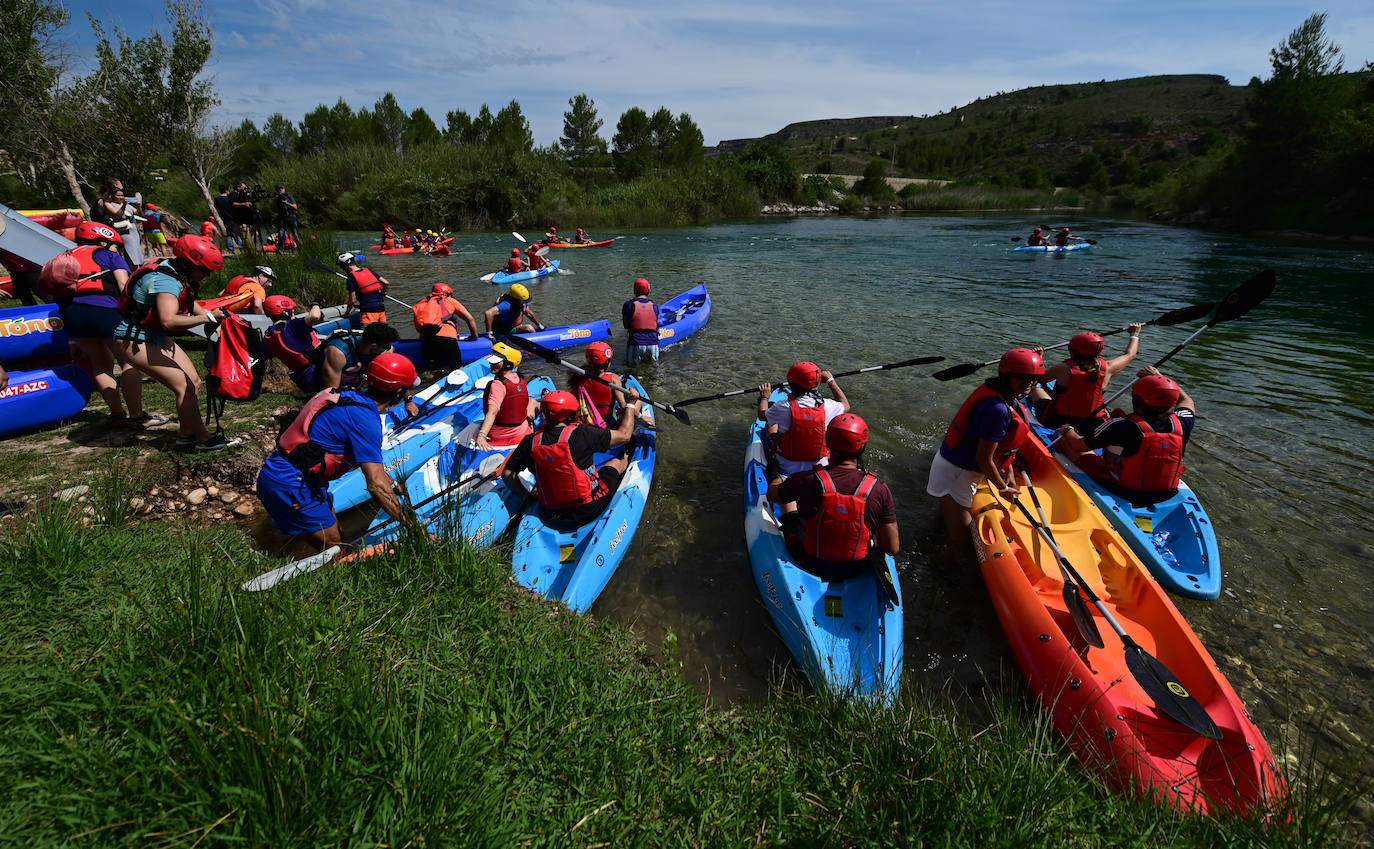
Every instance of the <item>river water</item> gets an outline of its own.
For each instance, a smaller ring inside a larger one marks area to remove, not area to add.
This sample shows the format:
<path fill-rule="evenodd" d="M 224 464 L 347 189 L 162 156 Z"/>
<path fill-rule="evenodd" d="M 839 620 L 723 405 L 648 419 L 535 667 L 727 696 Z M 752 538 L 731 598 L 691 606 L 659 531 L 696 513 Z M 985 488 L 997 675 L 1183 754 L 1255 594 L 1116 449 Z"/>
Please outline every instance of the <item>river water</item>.
<path fill-rule="evenodd" d="M 1165 367 L 1196 399 L 1200 422 L 1188 450 L 1186 478 L 1203 499 L 1218 529 L 1224 573 L 1223 594 L 1215 603 L 1173 599 L 1253 713 L 1280 758 L 1318 743 L 1326 754 L 1367 754 L 1374 739 L 1374 570 L 1367 559 L 1374 545 L 1369 475 L 1374 468 L 1374 406 L 1363 376 L 1374 370 L 1374 249 L 1253 239 L 1084 216 L 1032 221 L 1018 215 L 967 215 L 875 218 L 766 219 L 682 229 L 598 234 L 623 236 L 612 248 L 553 251 L 574 272 L 531 284 L 532 306 L 547 325 L 611 318 L 618 363 L 624 338 L 617 316 L 635 277 L 647 276 L 659 301 L 704 281 L 715 306 L 709 326 L 644 372 L 646 386 L 666 402 L 779 380 L 793 361 L 809 358 L 836 372 L 928 355 L 945 355 L 947 363 L 853 377 L 840 382 L 873 431 L 866 464 L 892 486 L 903 544 L 898 561 L 906 608 L 905 688 L 975 690 L 988 684 L 1016 688 L 1020 679 L 975 565 L 950 564 L 934 499 L 923 494 L 930 460 L 956 407 L 983 375 L 943 384 L 929 374 L 954 363 L 991 360 L 1012 345 L 1055 344 L 1082 330 L 1107 330 L 1190 304 L 1214 301 L 1264 267 L 1276 270 L 1275 294 L 1245 317 L 1207 331 Z M 668 658 L 703 695 L 718 704 L 762 700 L 791 662 L 759 598 L 744 543 L 742 487 L 743 455 L 756 395 L 693 405 L 691 428 L 662 415 L 654 491 L 629 555 L 592 612 L 629 627 Z M 452 257 L 368 257 L 403 298 L 417 299 L 435 282 L 447 282 L 475 314 L 490 305 L 499 290 L 475 278 L 500 266 L 516 241 L 507 234 L 458 235 Z M 1012 238 L 1036 224 L 1066 225 L 1100 243 L 1090 250 L 1057 255 L 1012 253 Z M 1197 328 L 1145 328 L 1136 365 L 1150 364 Z M 1121 351 L 1125 335 L 1109 338 L 1108 356 Z"/>

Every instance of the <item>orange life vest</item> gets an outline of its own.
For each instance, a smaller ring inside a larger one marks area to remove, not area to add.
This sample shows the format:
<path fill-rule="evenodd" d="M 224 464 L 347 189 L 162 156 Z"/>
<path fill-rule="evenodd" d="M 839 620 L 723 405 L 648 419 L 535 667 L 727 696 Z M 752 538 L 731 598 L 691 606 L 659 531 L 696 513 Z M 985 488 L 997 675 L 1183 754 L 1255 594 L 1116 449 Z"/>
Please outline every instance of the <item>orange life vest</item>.
<path fill-rule="evenodd" d="M 445 338 L 457 338 L 457 330 L 453 323 L 445 320 L 449 316 L 458 312 L 458 301 L 447 296 L 437 296 L 431 295 L 413 306 L 414 326 L 422 335 L 428 332 L 426 328 L 436 328 L 433 335 Z"/>
<path fill-rule="evenodd" d="M 334 480 L 354 466 L 353 456 L 346 454 L 326 452 L 309 438 L 309 428 L 318 415 L 333 406 L 364 406 L 355 401 L 343 397 L 337 389 L 329 388 L 318 393 L 309 400 L 293 422 L 287 428 L 278 439 L 278 449 L 283 456 L 305 475 L 313 476 L 322 481 Z"/>
<path fill-rule="evenodd" d="M 1107 364 L 1104 358 L 1098 357 L 1098 367 L 1094 373 L 1081 368 L 1073 359 L 1065 361 L 1070 370 L 1069 377 L 1063 391 L 1054 394 L 1046 411 L 1065 418 L 1081 419 L 1089 416 L 1102 405 L 1104 398 L 1103 390 L 1108 378 Z"/>
<path fill-rule="evenodd" d="M 1131 491 L 1152 493 L 1177 490 L 1183 470 L 1184 441 L 1181 424 L 1177 416 L 1171 413 L 1168 418 L 1172 427 L 1172 432 L 1155 431 L 1146 420 L 1134 413 L 1125 417 L 1137 425 L 1142 435 L 1142 444 L 1135 454 L 1123 458 L 1111 452 L 1104 452 L 1104 459 L 1113 476 L 1121 486 Z"/>
<path fill-rule="evenodd" d="M 656 304 L 649 300 L 640 298 L 635 298 L 629 323 L 629 331 L 656 331 L 658 327 L 658 309 Z"/>

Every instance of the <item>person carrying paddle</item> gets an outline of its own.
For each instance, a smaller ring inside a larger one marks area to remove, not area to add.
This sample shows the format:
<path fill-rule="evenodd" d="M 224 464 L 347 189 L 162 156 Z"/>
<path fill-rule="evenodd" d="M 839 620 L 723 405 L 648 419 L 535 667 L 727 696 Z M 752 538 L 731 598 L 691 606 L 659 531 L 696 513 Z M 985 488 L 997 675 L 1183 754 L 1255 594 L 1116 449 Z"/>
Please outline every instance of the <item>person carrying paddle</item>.
<path fill-rule="evenodd" d="M 849 412 L 849 402 L 833 375 L 811 362 L 798 362 L 788 370 L 787 377 L 789 399 L 784 403 L 770 403 L 772 384 L 763 384 L 758 387 L 759 397 L 758 418 L 766 422 L 764 442 L 769 456 L 767 473 L 771 487 L 787 476 L 809 470 L 827 462 L 826 429 L 838 416 Z M 795 515 L 796 506 L 786 502 L 782 507 L 783 516 Z M 822 399 L 819 394 L 819 386 L 827 385 L 834 399 Z"/>
<path fill-rule="evenodd" d="M 1070 228 L 1064 227 L 1055 235 L 1055 245 L 1059 247 L 1067 247 L 1072 242 L 1083 241 L 1083 238 L 1070 235 Z"/>
<path fill-rule="evenodd" d="M 795 504 L 795 514 L 784 513 L 784 528 L 799 527 L 797 532 L 784 535 L 788 549 L 801 568 L 827 581 L 843 581 L 871 568 L 868 559 L 875 548 L 895 557 L 900 546 L 893 494 L 876 476 L 860 469 L 861 456 L 870 435 L 866 422 L 856 414 L 846 413 L 836 416 L 825 430 L 825 441 L 829 454 L 829 465 L 799 472 L 769 484 L 768 499 L 777 505 Z"/>
<path fill-rule="evenodd" d="M 522 257 L 521 252 L 519 248 L 512 248 L 510 258 L 508 258 L 507 263 L 503 270 L 506 274 L 515 274 L 527 270 L 528 266 Z"/>
<path fill-rule="evenodd" d="M 1050 244 L 1043 234 L 1043 227 L 1035 227 L 1031 235 L 1027 237 L 1026 242 L 1028 246 L 1044 246 Z"/>
<path fill-rule="evenodd" d="M 350 311 L 356 306 L 361 312 L 361 324 L 382 323 L 387 322 L 385 296 L 390 282 L 370 270 L 359 267 L 357 254 L 346 252 L 338 256 L 338 263 L 346 273 L 348 295 L 347 306 Z"/>
<path fill-rule="evenodd" d="M 940 499 L 941 513 L 946 525 L 949 540 L 953 543 L 968 538 L 973 494 L 985 479 L 1007 501 L 1014 499 L 1020 493 L 1009 467 L 1021 440 L 1028 437 L 1028 426 L 1013 410 L 1016 400 L 1026 395 L 1045 372 L 1042 357 L 1031 349 L 1017 348 L 1006 352 L 999 361 L 997 376 L 986 380 L 964 401 L 946 432 L 944 439 L 932 462 L 926 493 Z"/>
<path fill-rule="evenodd" d="M 584 244 L 593 241 L 593 239 L 585 234 L 584 229 L 579 227 L 576 232 L 574 240 L 574 244 Z"/>
<path fill-rule="evenodd" d="M 532 423 L 538 408 L 538 400 L 530 397 L 527 383 L 517 371 L 524 357 L 520 351 L 502 342 L 492 345 L 492 353 L 486 358 L 491 368 L 492 378 L 484 390 L 483 401 L 484 417 L 474 441 L 477 448 L 483 451 L 517 444 L 532 431 Z"/>
<path fill-rule="evenodd" d="M 1070 423 L 1084 432 L 1091 430 L 1107 418 L 1102 409 L 1105 389 L 1110 379 L 1128 366 L 1138 354 L 1141 322 L 1128 325 L 1129 339 L 1125 353 L 1108 361 L 1101 356 L 1104 346 L 1103 336 L 1087 331 L 1073 336 L 1068 344 L 1069 358 L 1047 369 L 1042 380 L 1043 384 L 1055 383 L 1048 393 L 1041 387 L 1034 388 L 1031 397 L 1036 402 L 1049 402 L 1040 408 L 1039 416 L 1045 427 L 1056 428 Z"/>
<path fill-rule="evenodd" d="M 454 291 L 447 284 L 435 283 L 429 296 L 414 305 L 412 309 L 415 328 L 421 337 L 421 351 L 426 368 L 441 367 L 445 369 L 457 368 L 462 363 L 458 341 L 457 323 L 460 318 L 468 327 L 470 334 L 468 341 L 476 341 L 478 333 L 477 326 L 471 314 L 459 301 L 452 297 Z"/>
<path fill-rule="evenodd" d="M 399 522 L 409 522 L 383 463 L 381 415 L 400 402 L 408 390 L 420 382 L 412 363 L 403 356 L 388 353 L 377 356 L 368 366 L 366 387 L 360 390 L 327 389 L 315 394 L 278 439 L 276 450 L 266 458 L 257 478 L 257 494 L 274 525 L 286 534 L 306 536 L 320 551 L 342 540 L 327 484 L 356 465 L 361 468 L 374 503 Z"/>
<path fill-rule="evenodd" d="M 546 232 L 543 238 L 537 245 L 550 245 L 558 241 L 557 232 L 557 228 L 551 225 Z"/>
<path fill-rule="evenodd" d="M 510 286 L 508 292 L 499 297 L 495 304 L 484 312 L 484 322 L 486 330 L 489 334 L 531 333 L 538 329 L 542 329 L 542 325 L 528 305 L 529 291 L 523 284 L 515 283 Z"/>
<path fill-rule="evenodd" d="M 229 311 L 238 314 L 264 314 L 264 302 L 267 297 L 267 289 L 271 288 L 276 279 L 276 274 L 270 266 L 255 266 L 253 275 L 238 275 L 231 279 L 225 286 L 220 296 L 248 294 L 243 300 L 225 307 Z"/>
<path fill-rule="evenodd" d="M 616 420 L 616 412 L 619 407 L 619 399 L 616 392 L 609 386 L 594 379 L 598 378 L 621 387 L 621 377 L 607 370 L 613 355 L 613 349 L 607 342 L 597 341 L 587 346 L 585 353 L 587 365 L 584 374 L 570 373 L 570 389 L 579 402 L 578 418 L 582 423 L 606 426 Z"/>
<path fill-rule="evenodd" d="M 1132 411 L 1128 416 L 1119 412 L 1085 439 L 1071 424 L 1060 429 L 1063 449 L 1079 467 L 1110 490 L 1124 497 L 1137 506 L 1145 506 L 1172 497 L 1177 491 L 1183 470 L 1183 455 L 1196 422 L 1194 401 L 1177 383 L 1152 366 L 1141 370 L 1132 388 Z"/>
<path fill-rule="evenodd" d="M 528 270 L 533 271 L 538 271 L 549 267 L 549 263 L 544 257 L 539 254 L 537 246 L 530 246 L 526 251 L 527 256 L 526 261 Z"/>
<path fill-rule="evenodd" d="M 622 305 L 622 325 L 628 331 L 625 360 L 628 367 L 642 362 L 657 362 L 659 355 L 659 306 L 648 297 L 651 287 L 647 279 L 639 278 L 634 281 L 633 290 L 635 297 Z"/>
<path fill-rule="evenodd" d="M 504 484 L 517 494 L 537 498 L 549 524 L 569 528 L 579 527 L 597 518 L 609 505 L 629 464 L 631 453 L 628 449 L 599 467 L 595 467 L 595 455 L 631 442 L 642 402 L 633 388 L 626 390 L 626 413 L 615 430 L 575 422 L 579 403 L 570 392 L 559 390 L 547 393 L 541 404 L 544 420 L 541 428 L 526 436 L 512 452 L 502 473 Z M 518 474 L 531 467 L 535 480 L 534 492 L 528 491 Z"/>

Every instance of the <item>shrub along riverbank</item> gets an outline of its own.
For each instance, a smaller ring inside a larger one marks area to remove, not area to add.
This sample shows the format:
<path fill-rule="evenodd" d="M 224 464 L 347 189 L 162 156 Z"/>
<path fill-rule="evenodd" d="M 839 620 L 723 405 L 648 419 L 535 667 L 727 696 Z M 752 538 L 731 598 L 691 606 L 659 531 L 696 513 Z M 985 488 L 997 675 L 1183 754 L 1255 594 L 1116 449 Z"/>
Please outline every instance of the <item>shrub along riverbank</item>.
<path fill-rule="evenodd" d="M 56 503 L 6 527 L 0 546 L 0 613 L 7 623 L 0 666 L 0 710 L 9 720 L 0 744 L 0 780 L 13 790 L 0 801 L 0 830 L 14 845 L 417 845 L 683 845 L 1328 846 L 1349 840 L 1334 820 L 1351 798 L 1325 799 L 1299 782 L 1297 817 L 1291 825 L 1190 818 L 1109 793 L 1085 777 L 1023 692 L 996 694 L 976 705 L 964 694 L 907 691 L 891 712 L 838 703 L 788 686 L 765 704 L 714 710 L 622 628 L 542 602 L 508 580 L 508 552 L 475 553 L 460 545 L 405 542 L 395 554 L 340 564 L 259 595 L 239 591 L 240 582 L 281 562 L 253 550 L 239 525 L 196 527 L 174 520 L 130 525 L 127 513 L 102 504 L 85 530 Z"/>

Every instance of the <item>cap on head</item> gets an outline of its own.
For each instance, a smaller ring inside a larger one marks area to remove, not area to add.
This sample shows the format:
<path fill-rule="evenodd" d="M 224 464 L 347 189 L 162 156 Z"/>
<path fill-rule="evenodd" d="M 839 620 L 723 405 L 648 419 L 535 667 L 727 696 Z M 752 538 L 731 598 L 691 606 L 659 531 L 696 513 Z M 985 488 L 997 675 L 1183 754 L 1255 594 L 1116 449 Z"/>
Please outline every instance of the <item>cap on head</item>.
<path fill-rule="evenodd" d="M 821 370 L 817 364 L 807 361 L 803 361 L 794 364 L 787 372 L 787 380 L 789 384 L 804 389 L 812 389 L 820 386 L 820 378 Z"/>
<path fill-rule="evenodd" d="M 273 318 L 292 313 L 296 308 L 296 303 L 289 297 L 282 295 L 274 295 L 263 300 L 263 308 L 266 315 Z"/>
<path fill-rule="evenodd" d="M 604 365 L 611 361 L 613 354 L 613 350 L 608 343 L 601 341 L 597 341 L 588 345 L 585 352 L 586 360 L 589 364 Z"/>
<path fill-rule="evenodd" d="M 189 234 L 177 239 L 173 245 L 173 253 L 175 257 L 189 262 L 192 266 L 204 269 L 210 272 L 220 271 L 223 267 L 223 256 L 212 240 L 202 236 Z"/>
<path fill-rule="evenodd" d="M 386 391 L 393 391 L 418 385 L 420 381 L 413 363 L 405 357 L 399 354 L 387 352 L 379 355 L 372 360 L 367 369 L 369 385 Z"/>
<path fill-rule="evenodd" d="M 853 455 L 860 453 L 868 443 L 869 429 L 864 419 L 857 414 L 845 413 L 835 417 L 827 427 L 825 437 L 826 447 L 835 452 Z"/>
<path fill-rule="evenodd" d="M 634 281 L 634 293 L 637 295 L 648 295 L 651 289 L 650 282 L 645 278 L 639 278 Z"/>
<path fill-rule="evenodd" d="M 282 190 L 286 187 L 282 184 L 276 184 L 275 188 L 278 190 Z"/>
<path fill-rule="evenodd" d="M 492 345 L 492 354 L 489 360 L 493 357 L 497 357 L 510 364 L 512 368 L 518 368 L 522 361 L 523 355 L 519 350 L 503 342 L 498 342 Z"/>
<path fill-rule="evenodd" d="M 530 294 L 528 289 L 523 284 L 515 283 L 509 287 L 508 294 L 512 297 L 524 302 L 529 300 Z"/>
<path fill-rule="evenodd" d="M 551 422 L 558 422 L 571 420 L 577 413 L 579 405 L 573 393 L 563 390 L 555 390 L 545 394 L 541 400 L 541 406 L 546 419 Z"/>
<path fill-rule="evenodd" d="M 1010 374 L 1024 376 L 1043 376 L 1045 372 L 1043 361 L 1040 355 L 1027 348 L 1015 348 L 1006 352 L 1000 359 L 998 369 L 1000 374 Z"/>
<path fill-rule="evenodd" d="M 89 244 L 106 243 L 117 245 L 122 244 L 122 240 L 115 230 L 107 225 L 95 222 L 84 221 L 77 226 L 74 239 L 79 243 Z"/>
<path fill-rule="evenodd" d="M 1104 347 L 1104 340 L 1100 335 L 1090 332 L 1083 332 L 1072 337 L 1069 343 L 1069 351 L 1080 356 L 1093 357 L 1100 355 Z"/>
<path fill-rule="evenodd" d="M 268 280 L 274 282 L 277 280 L 277 276 L 275 272 L 270 266 L 259 265 L 254 267 L 257 274 L 268 278 Z"/>
<path fill-rule="evenodd" d="M 445 296 L 453 294 L 453 289 L 447 284 L 441 283 L 437 283 L 433 285 L 431 292 L 432 295 L 441 295 Z"/>
<path fill-rule="evenodd" d="M 1132 387 L 1133 397 L 1150 407 L 1169 408 L 1177 404 L 1181 396 L 1181 390 L 1178 384 L 1172 379 L 1162 375 L 1148 375 L 1137 380 Z"/>

